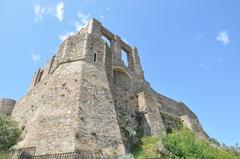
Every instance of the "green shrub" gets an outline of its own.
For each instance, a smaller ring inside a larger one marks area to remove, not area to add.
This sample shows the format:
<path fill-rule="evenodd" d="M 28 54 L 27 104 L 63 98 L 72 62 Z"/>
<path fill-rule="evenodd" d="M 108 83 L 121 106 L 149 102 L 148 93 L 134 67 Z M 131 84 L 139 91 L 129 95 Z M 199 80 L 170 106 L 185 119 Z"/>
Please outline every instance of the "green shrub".
<path fill-rule="evenodd" d="M 20 136 L 21 132 L 19 128 L 18 129 L 18 124 L 14 121 L 8 117 L 4 115 L 0 115 L 0 150 L 6 150 L 10 148 L 11 147 L 16 144 Z"/>
<path fill-rule="evenodd" d="M 167 136 L 163 138 L 163 144 L 166 150 L 165 158 L 166 157 L 174 159 L 240 159 L 240 157 L 230 151 L 228 151 L 220 147 L 214 147 L 210 145 L 210 143 L 203 140 L 197 139 L 192 131 L 186 128 L 184 128 L 180 130 L 167 135 Z"/>
<path fill-rule="evenodd" d="M 183 129 L 173 131 L 173 132 L 166 135 L 158 134 L 160 135 L 154 136 L 146 136 L 141 139 L 142 140 L 141 149 L 138 150 L 140 151 L 135 152 L 134 155 L 135 159 L 157 158 L 168 159 L 240 159 L 239 152 L 238 154 L 236 149 L 236 151 L 232 151 L 232 149 L 222 147 L 218 146 L 217 148 L 216 144 L 212 145 L 212 141 L 207 141 L 198 139 L 195 135 L 190 129 L 186 128 L 181 128 Z M 237 146 L 235 149 L 238 148 Z"/>
<path fill-rule="evenodd" d="M 134 155 L 135 159 L 141 159 L 152 158 L 156 158 L 160 157 L 160 153 L 158 152 L 156 148 L 158 145 L 161 139 L 161 138 L 160 134 L 159 136 L 145 136 L 141 139 L 142 141 L 141 148 L 137 151 L 134 152 Z"/>

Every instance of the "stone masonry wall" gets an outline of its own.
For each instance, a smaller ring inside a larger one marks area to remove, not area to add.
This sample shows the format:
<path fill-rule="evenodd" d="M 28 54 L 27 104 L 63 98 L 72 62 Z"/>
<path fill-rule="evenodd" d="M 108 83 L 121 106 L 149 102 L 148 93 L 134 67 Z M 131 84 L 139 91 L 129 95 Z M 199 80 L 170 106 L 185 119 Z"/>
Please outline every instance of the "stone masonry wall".
<path fill-rule="evenodd" d="M 125 149 L 122 140 L 115 110 L 114 103 L 109 84 L 107 80 L 106 74 L 103 67 L 98 66 L 98 68 L 90 63 L 85 63 L 83 67 L 83 78 L 81 82 L 80 103 L 79 116 L 80 120 L 79 124 L 78 139 L 77 149 L 91 150 L 93 152 L 101 156 L 118 156 L 125 153 Z"/>
<path fill-rule="evenodd" d="M 84 59 L 86 59 L 82 67 L 82 77 L 80 89 L 80 93 L 79 122 L 79 127 L 77 144 L 76 148 L 78 149 L 91 150 L 95 154 L 102 156 L 107 156 L 113 158 L 120 155 L 125 154 L 125 148 L 123 144 L 122 140 L 115 110 L 114 102 L 112 94 L 105 67 L 106 63 L 107 51 L 106 43 L 100 39 L 96 36 L 91 34 L 86 34 L 86 41 L 84 49 Z M 94 54 L 96 54 L 95 58 L 94 60 Z"/>
<path fill-rule="evenodd" d="M 105 67 L 107 48 L 106 43 L 100 39 L 88 33 L 83 29 L 80 33 L 70 38 L 64 42 L 66 51 L 64 54 L 64 48 L 60 48 L 54 59 L 50 73 L 44 78 L 39 80 L 41 69 L 38 73 L 37 81 L 26 96 L 19 101 L 14 109 L 13 116 L 21 125 L 23 132 L 22 139 L 16 147 L 18 148 L 29 147 L 37 147 L 36 154 L 57 153 L 77 151 L 82 150 L 87 151 L 91 151 L 101 156 L 118 156 L 124 154 L 125 150 L 119 128 L 109 81 Z M 79 49 L 73 50 L 81 43 L 81 39 L 83 41 Z M 72 39 L 80 39 L 68 43 Z M 94 59 L 94 54 L 97 54 L 95 62 Z"/>
<path fill-rule="evenodd" d="M 74 151 L 75 147 L 75 136 L 78 130 L 78 115 L 79 103 L 80 85 L 82 74 L 82 69 L 83 61 L 78 61 L 73 63 L 67 63 L 61 66 L 48 78 L 41 82 L 26 96 L 17 103 L 12 115 L 14 119 L 18 121 L 22 127 L 23 131 L 22 139 L 17 146 L 18 148 L 31 147 L 37 147 L 36 154 L 46 154 L 68 152 Z"/>
<path fill-rule="evenodd" d="M 0 99 L 0 114 L 5 114 L 3 115 L 11 116 L 13 110 L 16 102 L 15 100 L 7 98 L 4 98 Z"/>
<path fill-rule="evenodd" d="M 154 91 L 145 79 L 138 53 L 136 48 L 130 46 L 121 40 L 119 36 L 115 35 L 102 26 L 97 20 L 93 19 L 77 34 L 67 38 L 60 47 L 56 55 L 47 63 L 43 69 L 39 69 L 35 74 L 27 95 L 17 102 L 12 113 L 12 117 L 20 123 L 23 133 L 20 141 L 15 148 L 36 147 L 36 155 L 59 153 L 77 151 L 92 151 L 97 157 L 114 158 L 132 151 L 142 134 L 149 135 L 166 134 L 166 129 L 177 127 L 177 122 L 180 118 L 185 125 L 191 129 L 203 138 L 207 138 L 196 116 L 185 104 L 177 102 Z M 122 57 L 122 51 L 127 54 L 128 65 L 124 64 Z M 3 109 L 3 104 L 0 104 L 0 113 Z M 108 43 L 104 40 L 103 36 L 110 42 Z M 163 116 L 163 114 L 169 114 L 169 116 Z"/>

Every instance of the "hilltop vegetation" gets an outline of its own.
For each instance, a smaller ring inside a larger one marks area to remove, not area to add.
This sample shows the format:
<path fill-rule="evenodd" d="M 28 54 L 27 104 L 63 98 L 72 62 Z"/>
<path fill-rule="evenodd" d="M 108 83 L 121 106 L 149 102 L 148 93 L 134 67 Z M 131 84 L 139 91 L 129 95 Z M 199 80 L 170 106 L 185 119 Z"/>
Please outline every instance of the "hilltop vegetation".
<path fill-rule="evenodd" d="M 157 136 L 151 137 L 149 136 L 142 139 L 141 149 L 134 154 L 134 155 L 136 159 L 153 158 L 160 157 L 164 159 L 240 159 L 239 149 L 230 148 L 226 148 L 219 146 L 218 146 L 214 143 L 205 141 L 197 138 L 192 131 L 186 128 L 182 128 L 182 129 L 174 131 L 170 133 L 163 137 L 159 135 Z"/>

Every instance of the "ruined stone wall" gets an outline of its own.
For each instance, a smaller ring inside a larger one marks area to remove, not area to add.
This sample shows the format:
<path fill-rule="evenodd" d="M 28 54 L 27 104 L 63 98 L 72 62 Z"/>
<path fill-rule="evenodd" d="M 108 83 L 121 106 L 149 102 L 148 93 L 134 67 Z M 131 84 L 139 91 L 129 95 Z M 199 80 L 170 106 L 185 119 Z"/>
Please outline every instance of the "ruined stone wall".
<path fill-rule="evenodd" d="M 151 88 L 150 90 L 149 88 L 149 93 L 151 94 L 151 98 L 152 96 L 158 104 L 160 109 L 160 113 L 162 116 L 164 124 L 166 129 L 169 128 L 173 129 L 179 127 L 179 120 L 181 120 L 182 124 L 192 130 L 196 133 L 198 137 L 203 139 L 208 140 L 208 136 L 204 131 L 197 117 L 184 103 L 175 101 L 175 100 L 169 98 L 156 92 Z"/>
<path fill-rule="evenodd" d="M 176 128 L 179 120 L 182 120 L 184 124 L 204 137 L 204 133 L 198 120 L 194 113 L 183 104 L 155 92 L 144 78 L 143 72 L 137 49 L 123 42 L 119 36 L 115 35 L 102 26 L 101 23 L 93 19 L 77 34 L 66 39 L 60 47 L 57 53 L 43 68 L 38 70 L 35 74 L 27 95 L 17 102 L 11 116 L 19 122 L 23 131 L 22 139 L 16 147 L 18 148 L 31 147 L 37 147 L 36 154 L 48 154 L 76 151 L 91 151 L 96 155 L 114 158 L 132 150 L 142 134 L 149 135 L 165 134 L 167 128 Z M 123 51 L 127 54 L 127 65 L 123 63 L 122 56 Z M 104 40 L 103 36 L 109 41 L 108 43 Z"/>
<path fill-rule="evenodd" d="M 138 94 L 139 100 L 142 100 L 140 107 L 142 111 L 143 111 L 146 118 L 149 124 L 151 134 L 154 135 L 161 133 L 164 133 L 165 129 L 164 123 L 163 123 L 160 112 L 159 110 L 161 109 L 161 105 L 156 99 L 154 95 L 149 92 L 149 89 L 144 89 L 143 91 Z"/>
<path fill-rule="evenodd" d="M 40 154 L 69 152 L 74 151 L 75 147 L 75 136 L 78 131 L 78 115 L 79 105 L 80 83 L 82 75 L 82 69 L 83 61 L 78 61 L 73 63 L 67 63 L 62 65 L 50 76 L 36 85 L 27 96 L 26 96 L 17 103 L 12 115 L 14 119 L 18 121 L 22 127 L 23 131 L 22 139 L 17 146 L 18 148 L 31 147 L 37 147 L 36 154 L 40 155 Z"/>
<path fill-rule="evenodd" d="M 51 74 L 62 64 L 80 60 L 84 59 L 83 54 L 84 43 L 86 38 L 86 28 L 84 28 L 75 36 L 71 36 L 66 39 L 60 46 L 58 50 L 56 55 L 53 56 L 51 60 L 47 62 L 43 69 L 39 69 L 35 74 L 33 78 L 32 82 L 30 86 L 29 91 L 38 83 L 43 80 Z"/>
<path fill-rule="evenodd" d="M 0 101 L 0 114 L 5 114 L 3 115 L 11 116 L 13 110 L 15 105 L 16 101 L 8 98 L 1 98 Z"/>
<path fill-rule="evenodd" d="M 84 49 L 83 55 L 86 60 L 82 67 L 82 75 L 80 96 L 79 119 L 80 119 L 79 124 L 77 145 L 76 148 L 79 149 L 83 149 L 91 150 L 95 154 L 102 156 L 107 156 L 112 157 L 121 155 L 125 153 L 125 148 L 123 144 L 117 119 L 110 83 L 107 76 L 108 72 L 106 72 L 105 65 L 108 65 L 106 58 L 109 58 L 110 53 L 108 50 L 107 44 L 103 41 L 101 39 L 95 32 L 91 32 L 91 34 L 87 34 Z"/>
<path fill-rule="evenodd" d="M 132 142 L 130 138 L 132 135 L 132 137 L 136 136 L 138 132 L 142 128 L 140 124 L 142 124 L 137 120 L 138 116 L 138 100 L 136 95 L 135 95 L 133 82 L 131 80 L 127 74 L 120 70 L 114 70 L 113 75 L 113 79 L 114 87 L 113 91 L 115 108 L 116 110 L 121 131 L 126 148 L 129 151 L 131 151 L 132 147 L 136 141 L 135 142 L 133 137 L 132 139 L 133 140 Z"/>
<path fill-rule="evenodd" d="M 76 151 L 92 151 L 95 155 L 115 157 L 124 154 L 125 150 L 119 128 L 109 81 L 106 73 L 105 65 L 112 64 L 106 59 L 109 53 L 109 49 L 101 38 L 87 32 L 87 29 L 83 29 L 79 34 L 68 38 L 60 48 L 58 52 L 51 62 L 46 65 L 43 69 L 38 71 L 34 81 L 35 81 L 28 94 L 17 103 L 12 116 L 19 122 L 23 130 L 22 140 L 18 143 L 17 148 L 32 147 L 37 147 L 36 152 L 37 155 L 49 153 L 49 154 Z M 42 78 L 45 68 L 49 68 L 49 73 Z"/>
<path fill-rule="evenodd" d="M 122 140 L 115 110 L 114 103 L 110 88 L 104 68 L 100 66 L 96 67 L 90 63 L 85 63 L 83 67 L 83 78 L 81 82 L 80 103 L 79 116 L 80 120 L 79 124 L 78 139 L 77 149 L 82 149 L 82 148 L 93 151 L 95 154 L 99 154 L 101 156 L 111 156 L 123 154 L 125 153 L 125 149 Z"/>

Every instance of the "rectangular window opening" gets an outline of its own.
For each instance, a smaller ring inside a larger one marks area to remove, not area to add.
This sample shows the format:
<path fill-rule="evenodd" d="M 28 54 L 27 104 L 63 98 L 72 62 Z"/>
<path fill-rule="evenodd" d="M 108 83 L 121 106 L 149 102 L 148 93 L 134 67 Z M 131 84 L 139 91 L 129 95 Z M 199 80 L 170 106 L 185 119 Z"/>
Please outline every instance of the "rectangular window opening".
<path fill-rule="evenodd" d="M 109 39 L 108 39 L 104 36 L 102 36 L 102 38 L 108 45 L 109 47 L 111 44 Z"/>
<path fill-rule="evenodd" d="M 126 65 L 128 68 L 128 55 L 123 49 L 121 52 L 121 58 L 125 66 Z"/>

